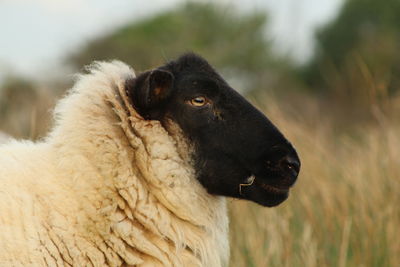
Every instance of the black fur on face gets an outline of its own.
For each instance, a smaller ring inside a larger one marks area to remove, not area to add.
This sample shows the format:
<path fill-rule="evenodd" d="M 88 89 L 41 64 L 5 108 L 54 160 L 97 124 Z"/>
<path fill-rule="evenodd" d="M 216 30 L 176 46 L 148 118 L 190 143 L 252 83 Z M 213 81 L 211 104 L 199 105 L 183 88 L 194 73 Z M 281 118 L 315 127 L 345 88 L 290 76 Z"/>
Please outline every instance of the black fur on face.
<path fill-rule="evenodd" d="M 292 146 L 279 131 L 266 117 L 226 83 L 222 77 L 200 56 L 189 53 L 156 69 L 142 73 L 137 78 L 127 81 L 126 85 L 133 104 L 138 113 L 146 119 L 153 120 L 160 120 L 163 124 L 168 120 L 174 121 L 182 130 L 188 141 L 193 144 L 194 150 L 192 155 L 197 178 L 210 194 L 226 196 L 250 200 L 265 206 L 274 206 L 279 204 L 288 197 L 289 188 L 295 183 L 300 167 L 300 161 L 296 152 Z"/>

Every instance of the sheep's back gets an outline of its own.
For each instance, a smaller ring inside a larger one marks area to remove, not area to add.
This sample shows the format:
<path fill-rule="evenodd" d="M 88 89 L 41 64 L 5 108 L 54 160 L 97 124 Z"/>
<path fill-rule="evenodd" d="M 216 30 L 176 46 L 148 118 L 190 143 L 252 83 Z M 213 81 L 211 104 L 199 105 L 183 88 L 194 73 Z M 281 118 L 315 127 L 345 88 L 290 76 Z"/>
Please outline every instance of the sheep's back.
<path fill-rule="evenodd" d="M 13 142 L 0 147 L 0 230 L 0 266 L 26 266 L 30 264 L 37 266 L 53 265 L 57 263 L 63 265 L 63 248 L 67 248 L 68 244 L 58 244 L 60 235 L 72 237 L 74 230 L 72 221 L 66 214 L 76 214 L 76 209 L 72 199 L 68 197 L 69 193 L 68 189 L 57 182 L 55 166 L 51 160 L 49 147 L 45 144 L 36 144 L 29 142 Z"/>

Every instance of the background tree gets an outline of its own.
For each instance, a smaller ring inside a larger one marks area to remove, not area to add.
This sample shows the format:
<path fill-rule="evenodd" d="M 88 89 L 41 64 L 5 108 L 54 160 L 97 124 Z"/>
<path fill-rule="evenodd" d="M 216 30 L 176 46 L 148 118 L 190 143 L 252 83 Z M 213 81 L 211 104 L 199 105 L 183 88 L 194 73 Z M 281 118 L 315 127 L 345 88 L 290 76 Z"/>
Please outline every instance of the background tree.
<path fill-rule="evenodd" d="M 362 104 L 376 104 L 398 91 L 400 84 L 400 30 L 400 1 L 394 0 L 377 1 L 373 0 L 347 0 L 344 4 L 336 19 L 321 29 L 316 33 L 317 47 L 315 55 L 303 72 L 303 77 L 310 87 L 318 91 L 327 93 L 331 96 L 339 97 L 342 102 L 346 98 L 352 103 L 356 102 Z"/>
<path fill-rule="evenodd" d="M 184 52 L 193 51 L 201 54 L 220 70 L 242 89 L 254 88 L 265 81 L 266 76 L 271 77 L 273 72 L 284 64 L 272 54 L 270 42 L 266 40 L 265 28 L 266 24 L 266 17 L 265 13 L 238 14 L 230 7 L 189 2 L 175 9 L 141 21 L 134 21 L 123 27 L 102 37 L 89 42 L 83 50 L 71 56 L 68 61 L 74 66 L 79 68 L 95 60 L 106 60 L 117 58 L 122 60 L 133 66 L 138 67 L 142 70 L 160 65 Z"/>
<path fill-rule="evenodd" d="M 284 80 L 283 70 L 287 64 L 272 53 L 271 44 L 266 37 L 267 18 L 265 13 L 253 13 L 245 14 L 237 12 L 231 7 L 200 3 L 188 2 L 173 9 L 139 21 L 133 21 L 122 27 L 106 34 L 89 42 L 74 54 L 67 56 L 66 61 L 74 68 L 73 72 L 80 71 L 85 66 L 96 60 L 104 60 L 119 59 L 135 67 L 138 72 L 163 64 L 167 61 L 185 52 L 191 51 L 199 53 L 209 60 L 218 69 L 234 88 L 244 91 L 248 91 L 255 88 L 261 91 L 275 87 L 280 84 L 279 79 Z M 72 86 L 73 80 L 69 77 L 64 80 L 48 80 L 40 85 L 32 80 L 14 75 L 7 78 L 5 83 L 0 87 L 0 129 L 16 136 L 29 137 L 38 137 L 46 132 L 51 107 L 55 96 L 60 96 L 64 90 Z"/>

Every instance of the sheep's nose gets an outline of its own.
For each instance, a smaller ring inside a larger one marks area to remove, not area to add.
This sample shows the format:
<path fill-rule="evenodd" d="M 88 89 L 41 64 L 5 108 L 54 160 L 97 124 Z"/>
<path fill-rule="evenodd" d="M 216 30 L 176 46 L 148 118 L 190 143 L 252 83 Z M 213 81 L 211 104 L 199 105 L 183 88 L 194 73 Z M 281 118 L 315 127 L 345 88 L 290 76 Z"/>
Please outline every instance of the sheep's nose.
<path fill-rule="evenodd" d="M 298 175 L 300 170 L 300 163 L 299 159 L 297 155 L 287 155 L 280 160 L 279 165 L 282 170 L 286 173 L 289 174 L 290 178 L 292 180 L 293 184 L 297 178 Z"/>

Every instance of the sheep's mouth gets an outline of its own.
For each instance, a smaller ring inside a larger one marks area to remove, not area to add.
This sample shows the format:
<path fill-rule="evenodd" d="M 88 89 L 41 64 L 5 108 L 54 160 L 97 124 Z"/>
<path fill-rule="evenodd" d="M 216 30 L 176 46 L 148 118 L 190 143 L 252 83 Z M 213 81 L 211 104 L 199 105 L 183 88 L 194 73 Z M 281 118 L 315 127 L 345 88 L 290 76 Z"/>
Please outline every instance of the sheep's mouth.
<path fill-rule="evenodd" d="M 254 186 L 262 188 L 264 191 L 270 194 L 278 194 L 276 195 L 283 194 L 287 194 L 289 191 L 290 187 L 288 186 L 279 186 L 268 184 L 264 182 L 260 179 L 257 179 L 254 175 L 250 175 L 244 182 L 239 185 L 239 190 L 241 195 L 243 195 L 242 191 L 245 187 L 249 187 Z"/>
<path fill-rule="evenodd" d="M 287 194 L 289 192 L 289 188 L 282 188 L 266 184 L 261 182 L 257 182 L 257 184 L 267 192 L 273 194 Z"/>
<path fill-rule="evenodd" d="M 240 197 L 246 199 L 250 200 L 267 207 L 273 207 L 278 205 L 287 199 L 289 195 L 290 186 L 282 184 L 273 184 L 269 183 L 262 177 L 257 177 L 253 175 L 245 179 L 243 183 L 240 184 L 239 189 Z"/>

